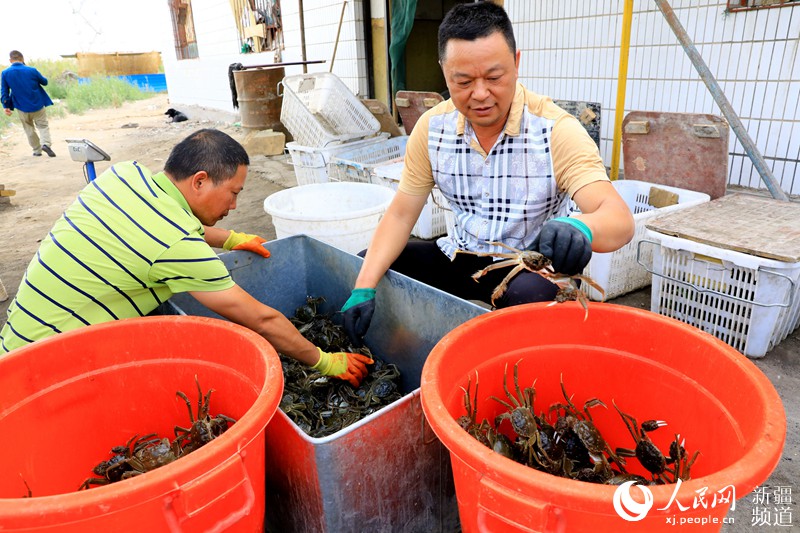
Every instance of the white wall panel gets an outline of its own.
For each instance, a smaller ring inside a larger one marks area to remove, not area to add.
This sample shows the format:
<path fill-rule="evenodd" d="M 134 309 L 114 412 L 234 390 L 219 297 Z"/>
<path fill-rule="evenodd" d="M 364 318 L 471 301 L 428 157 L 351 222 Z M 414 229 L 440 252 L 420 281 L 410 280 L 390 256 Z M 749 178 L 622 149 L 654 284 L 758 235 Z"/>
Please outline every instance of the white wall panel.
<path fill-rule="evenodd" d="M 197 59 L 177 61 L 174 51 L 168 50 L 162 54 L 171 103 L 196 105 L 233 112 L 228 76 L 228 66 L 233 63 L 241 63 L 247 66 L 271 64 L 275 62 L 275 53 L 271 51 L 261 53 L 241 54 L 239 50 L 237 31 L 228 0 L 191 0 L 199 54 Z M 355 94 L 368 96 L 368 84 L 362 10 L 362 0 L 349 0 L 347 4 L 336 54 L 333 72 L 342 79 Z M 308 60 L 326 60 L 327 64 L 309 65 L 308 72 L 328 72 L 340 19 L 342 2 L 338 0 L 304 0 L 305 14 L 305 35 Z M 284 62 L 301 61 L 301 44 L 298 5 L 296 0 L 281 0 L 285 48 L 280 59 Z M 302 66 L 285 67 L 287 75 L 302 73 Z"/>
<path fill-rule="evenodd" d="M 784 190 L 791 194 L 800 194 L 800 80 L 800 5 L 727 14 L 724 0 L 672 0 L 670 4 L 728 99 Z M 568 1 L 550 0 L 505 0 L 505 6 L 512 20 L 523 57 L 519 76 L 532 90 L 558 98 L 599 102 L 602 106 L 601 151 L 606 163 L 610 165 L 616 101 L 623 0 Z M 625 112 L 636 110 L 721 114 L 719 108 L 653 0 L 637 0 L 634 5 Z M 731 131 L 729 184 L 765 188 L 742 146 Z"/>

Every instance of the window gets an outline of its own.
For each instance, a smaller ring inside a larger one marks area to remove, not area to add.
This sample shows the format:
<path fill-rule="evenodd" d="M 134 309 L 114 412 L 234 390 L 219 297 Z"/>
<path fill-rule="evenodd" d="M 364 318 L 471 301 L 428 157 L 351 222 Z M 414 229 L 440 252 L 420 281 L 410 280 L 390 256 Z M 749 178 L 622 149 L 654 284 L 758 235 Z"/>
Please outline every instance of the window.
<path fill-rule="evenodd" d="M 281 14 L 280 0 L 229 0 L 232 9 L 238 32 L 240 51 L 244 53 L 278 50 L 284 49 Z"/>
<path fill-rule="evenodd" d="M 727 11 L 738 11 L 787 6 L 800 2 L 800 0 L 728 0 L 727 5 Z"/>
<path fill-rule="evenodd" d="M 168 0 L 173 24 L 173 32 L 175 40 L 175 44 L 176 56 L 178 60 L 198 58 L 199 57 L 193 20 L 191 4 L 191 0 Z"/>

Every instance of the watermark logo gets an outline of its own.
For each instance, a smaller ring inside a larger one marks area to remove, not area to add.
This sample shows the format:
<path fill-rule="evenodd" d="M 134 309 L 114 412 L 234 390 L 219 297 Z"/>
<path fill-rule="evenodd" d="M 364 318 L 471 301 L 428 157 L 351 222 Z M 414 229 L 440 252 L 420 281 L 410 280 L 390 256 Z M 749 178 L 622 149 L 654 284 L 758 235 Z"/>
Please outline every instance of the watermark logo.
<path fill-rule="evenodd" d="M 635 484 L 635 481 L 627 481 L 618 487 L 613 496 L 613 505 L 616 512 L 620 517 L 627 521 L 634 522 L 644 519 L 653 505 L 653 495 L 649 488 L 645 486 Z M 641 503 L 635 500 L 631 494 L 631 487 L 634 486 L 640 491 L 644 498 L 644 502 Z"/>
<path fill-rule="evenodd" d="M 729 505 L 731 510 L 735 510 L 735 487 L 730 484 L 713 493 L 708 494 L 708 487 L 702 487 L 694 491 L 691 504 L 684 505 L 677 497 L 683 481 L 678 478 L 668 503 L 664 506 L 656 509 L 658 511 L 665 511 L 669 513 L 657 513 L 663 516 L 667 524 L 673 525 L 721 523 L 725 523 L 725 519 L 715 516 L 697 516 L 705 510 L 713 510 L 718 504 Z M 643 520 L 654 506 L 654 495 L 647 486 L 637 485 L 635 481 L 627 481 L 617 488 L 613 496 L 613 505 L 616 512 L 622 519 L 631 522 L 635 522 Z M 642 494 L 637 494 L 637 500 L 632 493 L 632 485 Z M 681 513 L 688 511 L 684 516 L 675 515 L 674 509 Z"/>
<path fill-rule="evenodd" d="M 778 486 L 773 488 L 765 486 L 755 488 L 751 502 L 755 505 L 753 506 L 751 520 L 751 526 L 766 527 L 764 526 L 793 527 L 792 506 L 792 486 Z"/>

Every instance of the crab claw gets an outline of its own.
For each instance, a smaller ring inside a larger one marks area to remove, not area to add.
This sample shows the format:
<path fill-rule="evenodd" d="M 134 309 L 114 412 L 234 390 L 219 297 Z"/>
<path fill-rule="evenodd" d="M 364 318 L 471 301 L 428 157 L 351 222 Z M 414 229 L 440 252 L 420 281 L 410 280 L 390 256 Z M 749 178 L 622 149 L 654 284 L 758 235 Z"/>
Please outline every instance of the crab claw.
<path fill-rule="evenodd" d="M 655 430 L 661 427 L 668 425 L 666 421 L 660 420 L 649 420 L 642 422 L 641 427 L 642 431 L 650 432 Z"/>

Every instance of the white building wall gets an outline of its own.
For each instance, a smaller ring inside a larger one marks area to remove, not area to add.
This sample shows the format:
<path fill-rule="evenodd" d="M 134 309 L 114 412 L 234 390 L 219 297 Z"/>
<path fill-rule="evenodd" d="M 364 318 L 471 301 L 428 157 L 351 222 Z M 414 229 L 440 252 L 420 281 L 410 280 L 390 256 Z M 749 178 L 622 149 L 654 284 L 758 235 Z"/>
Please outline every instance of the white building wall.
<path fill-rule="evenodd" d="M 360 96 L 368 97 L 368 78 L 362 0 L 347 0 L 335 59 L 333 54 L 337 31 L 342 13 L 342 0 L 303 0 L 307 60 L 327 60 L 324 64 L 308 65 L 308 72 L 328 72 L 333 57 L 333 73 L 340 77 L 354 93 Z M 298 6 L 297 2 L 283 0 L 281 4 L 284 14 L 286 49 L 283 61 L 300 61 L 301 55 Z M 302 73 L 302 68 L 292 70 L 293 74 Z M 291 74 L 287 67 L 287 75 Z"/>
<path fill-rule="evenodd" d="M 275 62 L 275 52 L 240 54 L 235 22 L 228 0 L 191 0 L 199 57 L 195 59 L 177 60 L 171 36 L 165 37 L 162 54 L 170 101 L 174 104 L 197 105 L 213 109 L 234 112 L 228 76 L 228 66 L 234 62 L 247 66 L 271 64 Z M 363 25 L 362 0 L 351 0 L 347 2 L 334 63 L 333 73 L 340 77 L 355 94 L 368 97 L 368 80 Z M 306 52 L 307 60 L 326 60 L 324 64 L 307 65 L 308 72 L 329 71 L 343 3 L 339 0 L 304 0 Z M 281 4 L 285 46 L 280 58 L 283 63 L 301 61 L 300 21 L 297 0 L 282 0 Z M 286 75 L 303 73 L 302 66 L 287 66 Z"/>
<path fill-rule="evenodd" d="M 724 0 L 671 0 L 670 4 L 783 189 L 790 194 L 800 193 L 800 5 L 727 14 Z M 624 0 L 505 0 L 505 6 L 514 24 L 518 47 L 522 51 L 520 78 L 531 90 L 560 99 L 601 102 L 601 153 L 608 166 L 611 160 Z M 637 0 L 634 5 L 625 110 L 722 114 L 682 47 L 653 0 Z M 766 189 L 732 130 L 730 140 L 729 184 Z"/>

